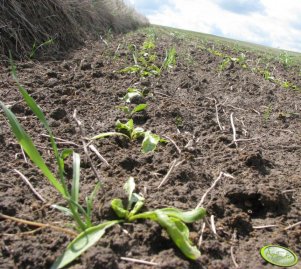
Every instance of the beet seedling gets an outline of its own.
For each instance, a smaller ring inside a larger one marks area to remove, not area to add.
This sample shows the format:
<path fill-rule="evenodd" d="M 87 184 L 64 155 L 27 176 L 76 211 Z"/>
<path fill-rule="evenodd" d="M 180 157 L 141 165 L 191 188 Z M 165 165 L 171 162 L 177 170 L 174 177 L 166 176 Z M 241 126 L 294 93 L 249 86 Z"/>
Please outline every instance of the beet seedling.
<path fill-rule="evenodd" d="M 132 117 L 135 113 L 140 112 L 146 109 L 147 108 L 147 104 L 140 104 L 136 106 L 131 110 L 129 106 L 117 106 L 118 109 L 120 109 L 126 114 L 130 117 Z"/>
<path fill-rule="evenodd" d="M 124 185 L 124 189 L 128 197 L 126 206 L 124 206 L 123 201 L 118 198 L 111 200 L 111 206 L 118 218 L 118 220 L 108 221 L 88 229 L 77 236 L 67 247 L 64 253 L 56 260 L 51 269 L 55 269 L 62 268 L 67 265 L 96 243 L 104 234 L 106 229 L 116 224 L 128 223 L 144 219 L 156 222 L 166 231 L 171 239 L 184 255 L 191 260 L 195 260 L 199 258 L 201 254 L 197 247 L 193 246 L 189 238 L 189 230 L 186 224 L 195 222 L 205 217 L 207 211 L 203 208 L 199 208 L 189 211 L 183 211 L 176 208 L 165 208 L 139 213 L 145 203 L 144 197 L 134 192 L 135 188 L 134 178 L 130 177 Z"/>
<path fill-rule="evenodd" d="M 137 97 L 144 97 L 145 95 L 145 93 L 144 92 L 139 90 L 140 89 L 132 88 L 128 88 L 127 91 L 126 95 L 121 99 L 127 103 L 131 103 L 132 99 L 136 98 Z"/>
<path fill-rule="evenodd" d="M 143 138 L 143 139 L 141 146 L 142 150 L 143 153 L 147 153 L 155 150 L 159 142 L 163 143 L 167 143 L 168 141 L 155 134 L 154 134 L 149 131 L 144 131 L 144 129 L 140 127 L 134 127 L 134 123 L 132 118 L 128 122 L 124 123 L 123 123 L 118 120 L 117 121 L 115 126 L 116 132 L 109 132 L 101 133 L 89 139 L 93 140 L 96 139 L 101 139 L 106 137 L 115 136 L 122 136 L 132 141 L 137 140 L 135 139 Z"/>

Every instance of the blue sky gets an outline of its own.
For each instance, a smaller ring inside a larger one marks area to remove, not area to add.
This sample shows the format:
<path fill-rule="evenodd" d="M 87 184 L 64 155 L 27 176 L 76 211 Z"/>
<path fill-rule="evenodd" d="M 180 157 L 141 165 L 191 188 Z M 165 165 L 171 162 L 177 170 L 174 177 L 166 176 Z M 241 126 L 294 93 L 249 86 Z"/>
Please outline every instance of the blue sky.
<path fill-rule="evenodd" d="M 222 36 L 239 40 L 242 40 L 265 45 L 277 48 L 301 52 L 301 0 L 295 0 L 278 1 L 272 0 L 181 0 L 155 0 L 151 1 L 143 0 L 126 0 L 130 3 L 141 13 L 148 17 L 151 23 L 185 29 Z"/>

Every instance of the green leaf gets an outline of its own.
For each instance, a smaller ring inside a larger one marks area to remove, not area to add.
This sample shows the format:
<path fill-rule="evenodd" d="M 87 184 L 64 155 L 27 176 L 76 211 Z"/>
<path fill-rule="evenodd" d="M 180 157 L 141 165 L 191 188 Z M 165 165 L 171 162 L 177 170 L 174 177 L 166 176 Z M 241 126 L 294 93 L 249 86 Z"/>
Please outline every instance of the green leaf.
<path fill-rule="evenodd" d="M 130 212 L 129 217 L 133 216 L 134 215 L 142 208 L 144 204 L 145 198 L 141 196 L 136 193 L 133 193 L 132 198 L 132 203 L 134 203 L 135 204 L 133 209 Z"/>
<path fill-rule="evenodd" d="M 130 66 L 125 68 L 118 71 L 120 73 L 136 73 L 140 71 L 141 69 L 142 68 L 138 65 L 133 65 L 135 66 Z"/>
<path fill-rule="evenodd" d="M 147 153 L 155 150 L 157 146 L 157 145 L 160 141 L 160 137 L 157 135 L 153 134 L 149 131 L 148 131 L 144 133 L 144 139 L 142 143 L 142 151 L 143 153 Z"/>
<path fill-rule="evenodd" d="M 104 132 L 106 133 L 101 133 L 89 139 L 93 140 L 98 139 L 99 139 L 112 136 L 123 136 L 129 138 L 128 136 L 122 133 L 116 132 Z"/>
<path fill-rule="evenodd" d="M 125 102 L 130 103 L 133 98 L 137 96 L 142 96 L 142 94 L 138 89 L 130 88 L 129 87 L 127 94 L 122 98 Z"/>
<path fill-rule="evenodd" d="M 79 197 L 79 192 L 80 186 L 79 188 L 80 174 L 80 155 L 77 153 L 73 152 L 73 177 L 71 189 L 71 199 L 76 203 L 78 203 Z"/>
<path fill-rule="evenodd" d="M 177 219 L 169 217 L 164 212 L 160 210 L 156 210 L 155 212 L 157 216 L 157 221 L 160 225 L 162 227 L 166 230 L 168 234 L 173 241 L 185 256 L 190 259 L 195 260 L 200 257 L 201 253 L 200 252 L 196 247 L 192 245 L 189 239 L 189 231 L 187 227 L 184 223 Z"/>
<path fill-rule="evenodd" d="M 50 137 L 51 146 L 52 146 L 56 160 L 59 170 L 59 174 L 64 190 L 64 196 L 69 196 L 67 188 L 65 184 L 64 175 L 64 169 L 63 164 L 60 158 L 57 146 L 54 139 L 54 136 L 50 127 L 43 112 L 32 97 L 31 97 L 25 89 L 19 82 L 16 72 L 16 67 L 13 62 L 11 54 L 10 55 L 10 63 L 12 71 L 12 76 L 15 81 L 17 84 L 19 90 L 22 95 L 24 100 L 43 125 L 44 127 L 47 131 Z"/>
<path fill-rule="evenodd" d="M 134 128 L 134 124 L 132 119 L 131 119 L 126 123 L 121 123 L 118 119 L 115 125 L 116 130 L 127 135 L 128 137 L 132 138 L 132 133 Z"/>
<path fill-rule="evenodd" d="M 72 217 L 73 215 L 70 209 L 59 205 L 53 204 L 55 205 L 51 205 L 51 207 L 60 211 L 66 215 Z"/>
<path fill-rule="evenodd" d="M 111 206 L 114 211 L 119 218 L 127 218 L 128 214 L 129 214 L 128 210 L 124 209 L 124 206 L 121 199 L 113 199 L 111 202 Z"/>
<path fill-rule="evenodd" d="M 159 210 L 170 217 L 176 218 L 186 223 L 192 223 L 205 217 L 206 215 L 206 210 L 203 208 L 198 208 L 193 210 L 187 211 L 183 211 L 176 208 L 164 208 Z"/>
<path fill-rule="evenodd" d="M 58 160 L 59 158 L 60 165 L 63 171 L 65 171 L 65 165 L 64 160 L 68 158 L 73 152 L 73 150 L 71 149 L 64 149 L 60 154 Z"/>
<path fill-rule="evenodd" d="M 131 111 L 131 115 L 133 115 L 135 113 L 145 110 L 147 108 L 147 104 L 140 104 L 136 106 L 135 106 L 133 110 Z"/>
<path fill-rule="evenodd" d="M 33 162 L 42 172 L 48 179 L 53 186 L 65 197 L 66 197 L 66 193 L 63 187 L 48 168 L 31 139 L 22 127 L 17 119 L 13 113 L 0 101 L 0 105 L 4 111 L 5 114 L 9 121 L 12 131 L 16 137 L 19 143 L 30 158 Z"/>
<path fill-rule="evenodd" d="M 130 110 L 128 106 L 119 106 L 115 107 L 123 111 L 124 113 L 129 114 L 130 114 Z"/>
<path fill-rule="evenodd" d="M 70 156 L 73 152 L 73 150 L 71 149 L 65 149 L 61 152 L 60 157 L 60 158 L 64 160 Z"/>
<path fill-rule="evenodd" d="M 140 137 L 144 137 L 145 131 L 144 133 L 144 129 L 140 127 L 136 127 L 132 132 L 131 137 L 132 140 L 134 140 Z"/>
<path fill-rule="evenodd" d="M 99 190 L 101 186 L 101 182 L 98 182 L 95 186 L 91 194 L 87 197 L 86 197 L 87 213 L 87 214 L 91 220 L 91 218 L 92 212 L 94 200 L 95 200 L 96 195 Z"/>
<path fill-rule="evenodd" d="M 104 234 L 106 229 L 120 222 L 121 221 L 114 220 L 116 221 L 109 221 L 93 227 L 89 228 L 80 234 L 68 245 L 66 250 L 65 251 L 55 262 L 51 267 L 51 269 L 57 269 L 62 268 L 71 262 L 79 256 L 85 251 L 96 243 Z"/>
<path fill-rule="evenodd" d="M 132 198 L 133 191 L 135 190 L 135 184 L 134 179 L 133 177 L 129 177 L 129 178 L 126 183 L 125 183 L 123 187 L 125 191 L 128 196 L 128 201 L 127 210 L 129 211 L 131 208 L 133 202 L 134 202 Z"/>

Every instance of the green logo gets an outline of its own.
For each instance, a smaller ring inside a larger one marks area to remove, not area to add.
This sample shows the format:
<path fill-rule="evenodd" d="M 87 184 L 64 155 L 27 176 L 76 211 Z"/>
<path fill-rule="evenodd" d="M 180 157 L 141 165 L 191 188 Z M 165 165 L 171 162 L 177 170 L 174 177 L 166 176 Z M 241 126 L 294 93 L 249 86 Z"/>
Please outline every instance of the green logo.
<path fill-rule="evenodd" d="M 275 245 L 269 245 L 264 247 L 260 250 L 260 252 L 261 256 L 268 262 L 274 265 L 276 265 L 282 267 L 290 267 L 296 265 L 298 261 L 298 258 L 294 252 L 284 247 Z"/>

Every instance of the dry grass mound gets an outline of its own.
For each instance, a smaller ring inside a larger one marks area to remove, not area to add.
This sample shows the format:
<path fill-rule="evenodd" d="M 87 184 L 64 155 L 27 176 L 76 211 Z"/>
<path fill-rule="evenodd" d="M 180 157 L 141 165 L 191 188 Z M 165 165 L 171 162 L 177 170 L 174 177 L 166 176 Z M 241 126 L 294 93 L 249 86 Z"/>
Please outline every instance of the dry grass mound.
<path fill-rule="evenodd" d="M 80 46 L 87 37 L 97 37 L 110 30 L 114 32 L 124 32 L 135 29 L 140 26 L 147 24 L 147 19 L 139 14 L 132 8 L 128 7 L 122 0 L 41 0 L 37 1 L 33 0 L 7 0 L 1 2 L 0 9 L 0 57 L 4 58 L 8 56 L 10 50 L 14 58 L 27 58 L 34 55 L 35 57 L 56 56 L 68 50 Z"/>

